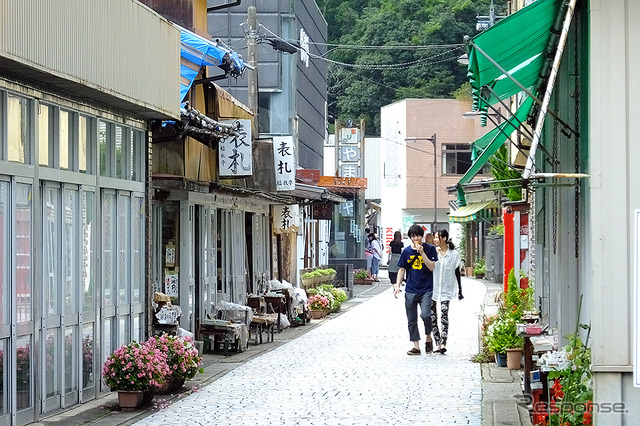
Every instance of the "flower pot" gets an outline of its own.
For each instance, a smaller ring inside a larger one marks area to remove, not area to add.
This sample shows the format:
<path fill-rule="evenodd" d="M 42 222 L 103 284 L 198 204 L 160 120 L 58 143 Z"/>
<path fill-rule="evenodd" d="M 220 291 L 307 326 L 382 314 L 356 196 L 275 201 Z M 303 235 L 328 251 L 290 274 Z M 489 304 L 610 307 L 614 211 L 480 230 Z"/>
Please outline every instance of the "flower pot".
<path fill-rule="evenodd" d="M 311 310 L 310 312 L 312 320 L 313 319 L 319 319 L 323 318 L 329 314 L 329 311 L 323 310 Z"/>
<path fill-rule="evenodd" d="M 118 400 L 120 407 L 124 410 L 134 410 L 149 403 L 153 398 L 154 393 L 152 390 L 142 391 L 126 391 L 118 390 Z"/>
<path fill-rule="evenodd" d="M 512 349 L 507 349 L 506 360 L 507 367 L 511 370 L 516 370 L 520 369 L 521 363 L 522 353 L 522 349 L 518 348 L 514 348 Z"/>
<path fill-rule="evenodd" d="M 159 387 L 154 389 L 154 393 L 162 395 L 169 394 L 177 391 L 181 389 L 185 383 L 185 379 L 181 377 L 181 378 L 168 377 L 163 384 Z"/>
<path fill-rule="evenodd" d="M 475 276 L 476 279 L 484 279 L 485 273 L 476 273 Z"/>
<path fill-rule="evenodd" d="M 505 353 L 496 353 L 495 356 L 497 365 L 501 367 L 507 367 L 507 354 Z"/>
<path fill-rule="evenodd" d="M 354 278 L 354 285 L 369 285 L 373 284 L 374 281 L 373 278 Z"/>

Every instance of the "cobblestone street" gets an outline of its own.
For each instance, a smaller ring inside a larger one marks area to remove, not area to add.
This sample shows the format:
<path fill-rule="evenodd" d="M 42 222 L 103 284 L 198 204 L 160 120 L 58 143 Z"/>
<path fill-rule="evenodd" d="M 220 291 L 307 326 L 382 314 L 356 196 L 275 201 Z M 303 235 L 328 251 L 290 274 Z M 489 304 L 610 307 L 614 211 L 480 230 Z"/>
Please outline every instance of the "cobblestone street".
<path fill-rule="evenodd" d="M 477 351 L 478 314 L 485 296 L 485 286 L 473 280 L 464 279 L 463 283 L 465 299 L 451 303 L 448 350 L 446 354 L 424 354 L 424 335 L 421 344 L 423 352 L 420 356 L 409 356 L 405 353 L 410 348 L 404 308 L 404 294 L 395 300 L 387 280 L 380 284 L 389 288 L 371 298 L 360 297 L 352 300 L 357 305 L 340 314 L 329 316 L 316 328 L 294 340 L 243 364 L 199 391 L 140 421 L 136 425 L 165 425 L 169 424 L 210 425 L 302 424 L 323 425 L 417 424 L 422 425 L 445 424 L 481 425 L 482 390 L 480 365 L 469 360 Z"/>

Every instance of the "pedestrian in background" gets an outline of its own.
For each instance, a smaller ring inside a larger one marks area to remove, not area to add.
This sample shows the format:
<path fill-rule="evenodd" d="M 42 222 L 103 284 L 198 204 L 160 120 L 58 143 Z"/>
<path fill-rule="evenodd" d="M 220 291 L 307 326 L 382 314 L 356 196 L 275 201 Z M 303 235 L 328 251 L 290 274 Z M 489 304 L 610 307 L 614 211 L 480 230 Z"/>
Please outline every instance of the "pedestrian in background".
<path fill-rule="evenodd" d="M 437 251 L 434 246 L 423 242 L 424 231 L 422 227 L 414 224 L 409 229 L 408 234 L 413 244 L 403 250 L 398 263 L 399 268 L 393 294 L 396 298 L 401 290 L 400 286 L 406 274 L 407 275 L 405 291 L 405 308 L 407 317 L 409 334 L 414 347 L 407 352 L 408 355 L 420 355 L 420 335 L 418 327 L 418 306 L 420 306 L 420 315 L 424 324 L 426 340 L 425 347 L 425 353 L 433 352 L 431 309 L 431 301 L 433 289 L 433 270 L 438 259 Z"/>
<path fill-rule="evenodd" d="M 372 265 L 372 255 L 371 242 L 369 236 L 370 232 L 370 228 L 366 227 L 364 231 L 365 231 L 365 238 L 366 236 L 365 245 L 365 256 L 367 263 L 367 271 L 370 275 L 372 271 L 372 269 L 371 271 Z"/>
<path fill-rule="evenodd" d="M 369 239 L 372 253 L 371 260 L 371 274 L 374 281 L 378 281 L 379 266 L 382 255 L 382 247 L 379 241 L 374 233 L 369 233 Z"/>
<path fill-rule="evenodd" d="M 426 233 L 424 239 L 425 242 L 429 244 L 435 245 L 434 242 L 434 234 L 430 233 Z"/>
<path fill-rule="evenodd" d="M 458 293 L 458 298 L 462 300 L 462 295 L 461 286 L 456 292 L 456 286 L 459 282 L 457 278 L 459 271 L 461 256 L 454 248 L 454 246 L 449 237 L 448 231 L 442 229 L 435 233 L 434 241 L 438 252 L 438 259 L 434 271 L 434 283 L 433 296 L 431 305 L 433 334 L 437 347 L 436 352 L 443 354 L 447 351 L 446 347 L 448 335 L 449 315 L 448 317 L 450 302 Z M 438 325 L 438 302 L 440 302 L 440 312 L 439 319 L 440 325 Z"/>
<path fill-rule="evenodd" d="M 394 234 L 394 239 L 389 243 L 390 251 L 388 263 L 388 272 L 389 278 L 392 284 L 396 283 L 397 273 L 399 268 L 398 263 L 401 254 L 404 247 L 402 240 L 402 235 L 400 231 L 396 231 Z"/>

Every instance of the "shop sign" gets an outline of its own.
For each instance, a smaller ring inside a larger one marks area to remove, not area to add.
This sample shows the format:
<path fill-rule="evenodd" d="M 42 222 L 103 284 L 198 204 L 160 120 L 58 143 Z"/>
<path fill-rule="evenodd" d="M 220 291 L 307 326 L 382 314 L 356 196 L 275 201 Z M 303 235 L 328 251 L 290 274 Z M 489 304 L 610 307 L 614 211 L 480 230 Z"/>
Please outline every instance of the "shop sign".
<path fill-rule="evenodd" d="M 300 222 L 301 222 L 299 205 L 275 205 L 273 208 L 274 232 L 277 234 L 295 232 L 300 228 Z"/>
<path fill-rule="evenodd" d="M 253 172 L 252 169 L 252 152 L 251 129 L 251 120 L 245 119 L 236 119 L 238 120 L 222 121 L 222 123 L 231 124 L 235 124 L 239 127 L 235 135 L 220 139 L 218 152 L 219 168 L 219 173 L 220 177 L 229 178 L 245 176 L 251 176 Z"/>
<path fill-rule="evenodd" d="M 323 203 L 321 204 L 313 204 L 312 209 L 313 219 L 326 220 L 331 220 L 333 211 L 333 205 L 329 203 Z"/>
<path fill-rule="evenodd" d="M 282 137 L 273 137 L 274 161 L 275 168 L 276 188 L 277 191 L 286 191 L 295 189 L 295 182 L 296 168 L 293 141 L 293 136 L 284 136 Z"/>
<path fill-rule="evenodd" d="M 403 228 L 403 232 L 406 233 L 407 233 L 409 228 L 414 224 L 414 216 L 404 216 L 402 219 Z"/>
<path fill-rule="evenodd" d="M 178 274 L 175 272 L 171 273 L 165 273 L 165 289 L 164 293 L 170 297 L 174 297 L 174 298 L 179 296 L 179 287 L 178 282 L 179 284 Z"/>
<path fill-rule="evenodd" d="M 340 209 L 342 216 L 348 217 L 352 217 L 354 214 L 354 205 L 353 200 L 349 200 L 340 204 Z"/>

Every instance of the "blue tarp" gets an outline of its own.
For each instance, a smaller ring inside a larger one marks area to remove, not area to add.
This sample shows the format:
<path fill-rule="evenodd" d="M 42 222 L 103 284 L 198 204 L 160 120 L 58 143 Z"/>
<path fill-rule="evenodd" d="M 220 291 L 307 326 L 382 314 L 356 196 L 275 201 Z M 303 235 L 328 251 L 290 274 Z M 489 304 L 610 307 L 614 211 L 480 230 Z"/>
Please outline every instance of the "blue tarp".
<path fill-rule="evenodd" d="M 232 71 L 232 75 L 240 75 L 243 71 L 245 67 L 243 62 L 237 53 L 217 45 L 190 31 L 176 25 L 181 30 L 181 64 L 180 101 L 184 100 L 185 97 L 202 66 L 220 66 L 224 59 L 225 55 L 229 55 L 231 61 Z"/>

